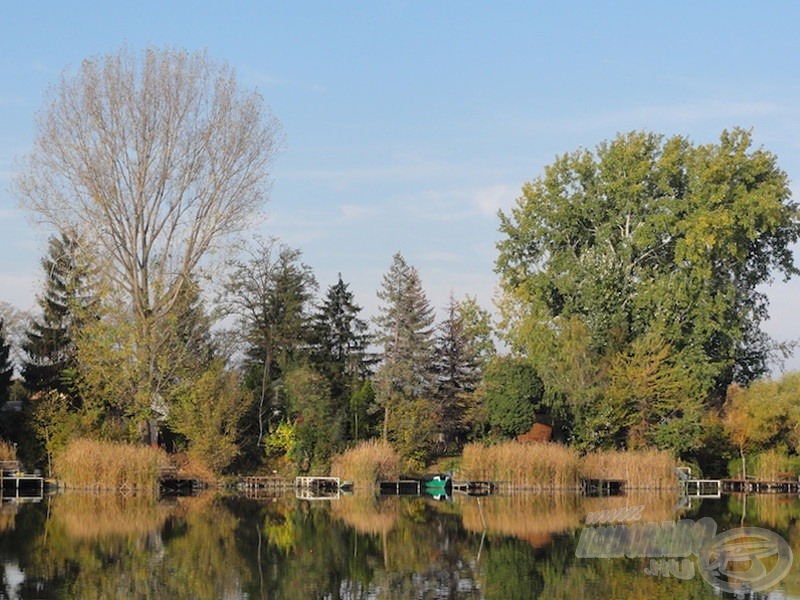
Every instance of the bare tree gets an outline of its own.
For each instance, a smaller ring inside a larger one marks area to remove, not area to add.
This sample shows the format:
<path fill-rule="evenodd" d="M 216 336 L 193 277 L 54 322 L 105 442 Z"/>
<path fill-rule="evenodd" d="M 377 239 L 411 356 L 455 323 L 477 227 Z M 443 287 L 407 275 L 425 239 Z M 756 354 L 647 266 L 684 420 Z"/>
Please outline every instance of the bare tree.
<path fill-rule="evenodd" d="M 232 69 L 209 59 L 205 53 L 151 48 L 138 56 L 125 49 L 108 56 L 85 60 L 75 72 L 67 71 L 49 93 L 45 108 L 37 117 L 38 136 L 14 186 L 20 202 L 52 227 L 81 241 L 89 252 L 105 260 L 103 271 L 109 285 L 124 297 L 139 333 L 141 385 L 147 388 L 152 380 L 154 338 L 162 322 L 168 318 L 203 260 L 233 234 L 248 227 L 268 196 L 268 166 L 282 143 L 279 124 L 264 106 L 260 95 L 240 89 Z"/>

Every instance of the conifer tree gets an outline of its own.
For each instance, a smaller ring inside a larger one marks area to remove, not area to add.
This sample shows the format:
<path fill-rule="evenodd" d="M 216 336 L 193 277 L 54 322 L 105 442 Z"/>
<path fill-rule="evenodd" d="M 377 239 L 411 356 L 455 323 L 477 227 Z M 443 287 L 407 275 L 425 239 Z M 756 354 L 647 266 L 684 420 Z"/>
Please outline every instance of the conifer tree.
<path fill-rule="evenodd" d="M 313 327 L 313 362 L 318 366 L 319 370 L 329 378 L 332 396 L 338 397 L 347 391 L 351 383 L 364 381 L 368 373 L 370 360 L 367 349 L 369 343 L 368 324 L 359 317 L 362 308 L 355 303 L 354 296 L 339 273 L 338 281 L 328 289 L 325 297 L 314 316 Z"/>
<path fill-rule="evenodd" d="M 447 442 L 463 438 L 469 429 L 468 417 L 476 388 L 480 380 L 481 344 L 482 339 L 475 336 L 475 331 L 467 320 L 470 314 L 466 314 L 463 306 L 451 295 L 447 311 L 447 317 L 438 327 L 436 339 L 434 366 L 437 378 L 436 403 L 437 414 L 440 431 Z M 466 308 L 474 307 L 471 302 Z"/>
<path fill-rule="evenodd" d="M 66 234 L 49 238 L 47 255 L 40 262 L 45 275 L 44 290 L 38 301 L 41 312 L 40 318 L 29 323 L 22 349 L 25 355 L 22 373 L 28 389 L 34 392 L 39 391 L 56 390 L 62 393 L 74 394 L 74 380 L 76 372 L 76 352 L 74 335 L 82 317 L 93 304 L 90 281 L 91 273 L 89 265 L 79 256 L 77 243 Z"/>
<path fill-rule="evenodd" d="M 7 338 L 7 333 L 4 320 L 0 318 L 0 404 L 8 400 L 13 374 L 13 364 L 11 360 L 11 346 Z"/>
<path fill-rule="evenodd" d="M 384 414 L 383 439 L 389 439 L 389 431 L 393 430 L 395 439 L 409 439 L 404 428 L 408 423 L 421 422 L 428 426 L 433 426 L 433 408 L 430 401 L 435 385 L 432 367 L 434 349 L 433 340 L 434 312 L 424 292 L 418 272 L 414 267 L 408 265 L 400 253 L 396 253 L 389 270 L 384 276 L 378 296 L 383 303 L 375 320 L 378 330 L 376 342 L 382 349 L 380 366 L 376 375 L 376 400 Z M 417 444 L 422 448 L 432 433 L 427 431 L 416 431 Z M 420 412 L 429 412 L 428 419 L 418 419 Z M 413 408 L 414 415 L 407 414 Z"/>

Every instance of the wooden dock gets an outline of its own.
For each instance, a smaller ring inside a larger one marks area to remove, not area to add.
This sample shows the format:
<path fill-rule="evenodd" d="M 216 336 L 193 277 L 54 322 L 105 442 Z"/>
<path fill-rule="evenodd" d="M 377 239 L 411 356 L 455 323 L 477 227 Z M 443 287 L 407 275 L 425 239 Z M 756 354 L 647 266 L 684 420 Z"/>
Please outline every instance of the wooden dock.
<path fill-rule="evenodd" d="M 762 481 L 758 480 L 726 479 L 721 481 L 720 485 L 723 492 L 734 493 L 782 494 L 800 494 L 800 480 L 794 480 Z"/>
<path fill-rule="evenodd" d="M 45 483 L 45 479 L 38 473 L 28 474 L 20 471 L 20 464 L 16 461 L 4 461 L 0 463 L 0 486 L 3 500 L 18 500 L 22 499 L 33 500 L 40 500 L 44 497 Z"/>
<path fill-rule="evenodd" d="M 340 497 L 342 491 L 346 484 L 338 477 L 323 477 L 305 476 L 303 477 L 296 477 L 294 482 L 295 496 L 300 499 L 307 500 L 326 500 Z"/>
<path fill-rule="evenodd" d="M 613 496 L 622 494 L 625 486 L 625 480 L 611 479 L 581 479 L 580 486 L 581 493 L 588 496 Z"/>

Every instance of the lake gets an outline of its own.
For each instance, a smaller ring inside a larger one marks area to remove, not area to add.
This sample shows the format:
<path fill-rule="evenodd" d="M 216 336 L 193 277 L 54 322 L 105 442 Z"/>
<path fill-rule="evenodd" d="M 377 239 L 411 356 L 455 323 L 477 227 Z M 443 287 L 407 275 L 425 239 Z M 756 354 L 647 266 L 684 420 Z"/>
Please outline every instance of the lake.
<path fill-rule="evenodd" d="M 0 598 L 148 598 L 404 599 L 443 598 L 486 599 L 545 598 L 721 598 L 721 594 L 696 571 L 699 558 L 652 558 L 654 533 L 664 521 L 698 527 L 702 517 L 716 525 L 716 532 L 740 532 L 730 540 L 729 551 L 758 548 L 738 527 L 758 527 L 768 531 L 768 543 L 800 551 L 800 499 L 786 496 L 725 496 L 718 500 L 689 500 L 673 495 L 646 494 L 599 498 L 545 494 L 496 495 L 482 498 L 455 496 L 449 499 L 347 496 L 326 500 L 300 500 L 288 495 L 260 499 L 212 494 L 159 500 L 145 496 L 101 495 L 71 492 L 24 504 L 3 503 L 0 520 Z M 745 597 L 742 581 L 752 581 L 754 565 L 773 572 L 781 558 L 772 547 L 751 564 L 733 563 L 717 581 Z M 611 558 L 596 555 L 614 553 L 610 518 L 628 521 L 628 545 L 639 543 L 647 557 Z M 800 559 L 771 590 L 752 598 L 800 598 Z M 634 529 L 650 536 L 649 546 L 633 534 Z"/>

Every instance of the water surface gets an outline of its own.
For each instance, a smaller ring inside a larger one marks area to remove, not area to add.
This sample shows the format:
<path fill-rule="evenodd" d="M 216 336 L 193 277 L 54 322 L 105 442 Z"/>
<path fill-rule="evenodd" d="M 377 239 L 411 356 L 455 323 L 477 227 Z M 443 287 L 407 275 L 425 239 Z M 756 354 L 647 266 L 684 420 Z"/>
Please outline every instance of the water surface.
<path fill-rule="evenodd" d="M 718 598 L 722 596 L 698 575 L 688 580 L 648 574 L 649 558 L 575 558 L 576 550 L 587 515 L 603 510 L 638 506 L 642 523 L 712 517 L 719 531 L 742 526 L 764 527 L 783 537 L 796 554 L 800 554 L 800 500 L 792 496 L 727 496 L 720 500 L 689 501 L 673 495 L 660 496 L 651 494 L 604 498 L 541 494 L 477 498 L 457 496 L 450 499 L 350 497 L 310 501 L 284 496 L 259 499 L 217 495 L 159 500 L 150 497 L 67 493 L 29 504 L 3 504 L 0 519 L 0 598 L 164 598 L 391 599 L 440 598 L 487 599 L 544 598 Z M 800 598 L 800 559 L 775 589 L 759 597 Z"/>

